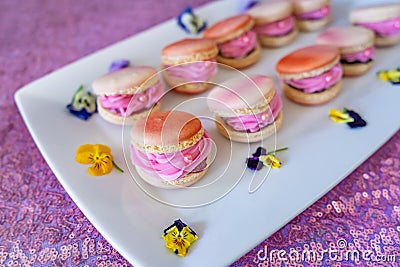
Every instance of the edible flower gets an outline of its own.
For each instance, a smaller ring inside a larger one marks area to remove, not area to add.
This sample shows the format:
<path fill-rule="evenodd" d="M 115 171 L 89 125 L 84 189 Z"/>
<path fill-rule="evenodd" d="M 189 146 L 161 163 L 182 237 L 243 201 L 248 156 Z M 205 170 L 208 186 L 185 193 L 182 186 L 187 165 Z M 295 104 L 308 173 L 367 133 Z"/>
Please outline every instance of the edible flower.
<path fill-rule="evenodd" d="M 128 67 L 130 64 L 129 60 L 125 59 L 120 59 L 113 61 L 110 65 L 108 71 L 111 72 Z"/>
<path fill-rule="evenodd" d="M 116 164 L 113 160 L 113 156 L 112 156 L 110 147 L 100 144 L 94 144 L 96 145 L 89 144 L 85 144 L 78 147 L 76 151 L 76 156 L 75 160 L 81 164 L 92 164 L 88 169 L 89 174 L 93 176 L 99 176 L 107 174 L 111 172 L 114 166 L 119 172 L 123 173 L 123 170 L 119 167 Z"/>
<path fill-rule="evenodd" d="M 357 128 L 366 126 L 367 122 L 356 112 L 355 111 L 345 108 L 341 111 L 333 109 L 330 110 L 329 115 L 332 121 L 339 123 L 347 123 L 347 126 L 348 124 L 350 128 Z"/>
<path fill-rule="evenodd" d="M 177 18 L 177 22 L 180 27 L 185 31 L 192 34 L 197 34 L 203 31 L 207 26 L 206 22 L 201 19 L 194 14 L 191 8 L 192 7 L 186 7 L 182 12 Z"/>
<path fill-rule="evenodd" d="M 176 254 L 183 257 L 187 254 L 188 250 L 192 243 L 198 239 L 197 234 L 189 227 L 179 219 L 175 220 L 173 224 L 164 230 L 162 237 L 165 241 L 166 247 L 171 250 Z"/>
<path fill-rule="evenodd" d="M 382 81 L 389 82 L 392 84 L 396 85 L 400 85 L 400 66 L 396 69 L 379 71 L 377 74 L 378 78 Z"/>
<path fill-rule="evenodd" d="M 263 155 L 259 157 L 259 160 L 266 166 L 270 166 L 272 168 L 280 168 L 281 166 L 281 162 L 273 155 Z"/>
<path fill-rule="evenodd" d="M 96 97 L 89 92 L 84 92 L 84 87 L 82 84 L 73 95 L 71 103 L 67 105 L 67 108 L 71 114 L 83 120 L 87 120 L 90 116 L 97 112 Z"/>
<path fill-rule="evenodd" d="M 267 153 L 266 149 L 262 147 L 258 147 L 255 153 L 252 154 L 252 157 L 247 158 L 247 167 L 251 169 L 252 170 L 261 170 L 263 166 L 268 166 L 272 168 L 280 168 L 282 164 L 281 163 L 274 155 L 275 153 L 289 149 L 286 147 L 272 151 Z"/>
<path fill-rule="evenodd" d="M 256 5 L 259 4 L 259 1 L 255 0 L 239 0 L 237 8 L 238 12 L 243 13 L 244 13 L 251 8 Z"/>

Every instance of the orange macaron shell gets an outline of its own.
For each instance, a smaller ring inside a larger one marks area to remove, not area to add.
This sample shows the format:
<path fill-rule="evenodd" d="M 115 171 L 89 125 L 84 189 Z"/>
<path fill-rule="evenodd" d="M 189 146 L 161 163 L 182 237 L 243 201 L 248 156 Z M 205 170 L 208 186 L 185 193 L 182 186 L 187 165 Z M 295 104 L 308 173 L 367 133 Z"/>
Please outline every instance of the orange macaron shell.
<path fill-rule="evenodd" d="M 206 38 L 211 39 L 219 43 L 232 39 L 251 29 L 254 25 L 254 21 L 250 15 L 246 14 L 242 14 L 234 16 L 225 19 L 220 21 L 206 29 L 203 33 L 203 37 Z"/>
<path fill-rule="evenodd" d="M 303 78 L 315 76 L 318 72 L 321 73 L 327 68 L 334 64 L 338 61 L 340 56 L 338 48 L 333 46 L 325 45 L 311 45 L 295 51 L 287 55 L 280 59 L 276 66 L 276 69 L 280 76 L 285 76 L 289 78 Z"/>
<path fill-rule="evenodd" d="M 160 112 L 156 112 L 151 114 L 146 118 L 139 121 L 131 128 L 131 140 L 136 146 L 156 151 L 163 152 L 162 150 L 177 151 L 185 148 L 180 145 L 192 138 L 201 131 L 202 127 L 200 120 L 193 115 L 185 112 L 177 111 L 164 111 Z M 176 147 L 174 148 L 168 148 L 170 147 Z"/>

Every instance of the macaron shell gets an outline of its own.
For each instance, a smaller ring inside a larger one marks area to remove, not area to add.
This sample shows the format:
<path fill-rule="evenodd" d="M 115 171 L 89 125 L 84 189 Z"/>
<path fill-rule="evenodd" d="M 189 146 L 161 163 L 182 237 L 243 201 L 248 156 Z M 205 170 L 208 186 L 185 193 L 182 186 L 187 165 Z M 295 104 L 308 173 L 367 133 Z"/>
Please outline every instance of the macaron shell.
<path fill-rule="evenodd" d="M 285 35 L 279 36 L 258 36 L 258 39 L 261 45 L 265 47 L 272 47 L 274 48 L 283 46 L 288 45 L 288 44 L 293 42 L 297 37 L 299 32 L 296 26 L 291 32 Z"/>
<path fill-rule="evenodd" d="M 197 61 L 207 60 L 213 58 L 215 58 L 218 53 L 218 48 L 216 44 L 213 40 L 209 39 L 201 38 L 193 39 L 195 38 L 187 38 L 168 45 L 162 49 L 162 62 L 165 64 L 172 65 L 192 62 Z"/>
<path fill-rule="evenodd" d="M 209 39 L 203 38 L 187 38 L 170 44 L 163 48 L 162 53 L 163 56 L 175 56 L 190 55 L 203 52 L 217 49 L 215 42 Z"/>
<path fill-rule="evenodd" d="M 270 96 L 272 97 L 275 92 L 273 80 L 269 77 L 261 75 L 253 75 L 249 77 L 240 77 L 229 80 L 214 88 L 208 95 L 207 100 L 208 105 L 211 111 L 218 113 L 234 113 L 235 110 L 242 109 L 250 109 L 261 102 L 266 101 L 265 96 Z"/>
<path fill-rule="evenodd" d="M 333 46 L 323 45 L 312 45 L 297 50 L 293 52 L 288 54 L 279 60 L 276 66 L 276 69 L 279 74 L 299 74 L 304 72 L 308 72 L 324 67 L 329 64 L 333 64 L 337 61 L 339 56 L 339 49 Z"/>
<path fill-rule="evenodd" d="M 158 80 L 157 74 L 157 70 L 151 67 L 145 66 L 134 66 L 125 68 L 105 74 L 99 77 L 93 81 L 92 86 L 93 92 L 98 95 L 128 94 L 134 94 L 143 91 L 149 87 L 155 84 Z"/>
<path fill-rule="evenodd" d="M 374 5 L 363 7 L 356 9 L 352 10 L 349 15 L 351 24 L 352 23 L 373 22 L 377 22 L 394 18 L 400 17 L 400 3 L 396 4 L 395 3 L 391 4 Z"/>
<path fill-rule="evenodd" d="M 257 40 L 257 42 L 256 47 L 249 54 L 243 58 L 238 59 L 236 58 L 227 58 L 217 54 L 216 58 L 217 62 L 227 65 L 236 69 L 243 69 L 253 65 L 258 62 L 261 56 L 261 46 Z"/>
<path fill-rule="evenodd" d="M 268 23 L 280 20 L 285 18 L 291 15 L 293 11 L 292 4 L 288 1 L 283 0 L 281 1 L 276 1 L 271 2 L 267 2 L 257 5 L 250 9 L 247 13 L 255 20 L 255 24 L 261 24 Z"/>
<path fill-rule="evenodd" d="M 220 133 L 228 139 L 238 142 L 245 143 L 251 143 L 260 141 L 269 137 L 275 134 L 281 127 L 283 119 L 283 111 L 280 111 L 275 119 L 273 123 L 264 127 L 258 131 L 252 133 L 244 132 L 240 132 L 233 129 L 232 127 L 225 123 L 223 119 L 215 115 L 215 123 L 217 128 Z"/>
<path fill-rule="evenodd" d="M 333 15 L 329 14 L 325 17 L 320 19 L 314 20 L 299 20 L 299 19 L 296 21 L 296 25 L 302 33 L 303 32 L 309 32 L 319 30 L 324 27 L 330 23 L 332 19 L 332 16 Z"/>
<path fill-rule="evenodd" d="M 315 93 L 306 93 L 300 90 L 294 88 L 284 83 L 281 84 L 281 87 L 286 97 L 294 102 L 304 105 L 310 106 L 311 105 L 318 105 L 323 104 L 329 102 L 337 96 L 341 90 L 342 84 L 341 80 L 335 84 L 331 87 L 319 92 Z"/>
<path fill-rule="evenodd" d="M 362 27 L 352 26 L 343 26 L 341 27 L 331 27 L 322 32 L 317 36 L 316 41 L 317 44 L 337 46 L 342 52 L 354 52 L 363 50 L 366 48 L 371 47 L 374 43 L 374 32 L 368 29 Z M 359 49 L 357 50 L 351 49 L 353 48 Z"/>
<path fill-rule="evenodd" d="M 235 16 L 229 17 L 216 23 L 208 28 L 203 32 L 203 37 L 206 38 L 215 40 L 218 43 L 223 42 L 236 37 L 248 30 L 252 29 L 254 22 L 251 16 L 247 14 L 241 14 Z"/>
<path fill-rule="evenodd" d="M 189 140 L 202 130 L 202 125 L 199 119 L 189 113 L 181 111 L 165 111 L 163 112 L 156 112 L 151 114 L 147 117 L 137 121 L 131 130 L 131 137 L 132 143 L 137 144 L 140 146 L 162 146 L 177 145 L 182 142 Z"/>
<path fill-rule="evenodd" d="M 176 180 L 169 181 L 165 181 L 159 178 L 155 177 L 152 176 L 146 173 L 137 166 L 135 166 L 136 170 L 142 179 L 148 183 L 156 187 L 167 189 L 178 189 L 180 188 L 189 186 L 195 183 L 201 179 L 208 170 L 206 167 L 203 171 L 194 173 L 188 173 L 187 175 Z M 207 158 L 207 162 L 210 162 L 209 158 Z"/>
<path fill-rule="evenodd" d="M 321 8 L 322 7 L 330 4 L 330 1 L 328 0 L 292 0 L 293 7 L 294 11 L 295 14 L 299 14 L 316 10 Z"/>

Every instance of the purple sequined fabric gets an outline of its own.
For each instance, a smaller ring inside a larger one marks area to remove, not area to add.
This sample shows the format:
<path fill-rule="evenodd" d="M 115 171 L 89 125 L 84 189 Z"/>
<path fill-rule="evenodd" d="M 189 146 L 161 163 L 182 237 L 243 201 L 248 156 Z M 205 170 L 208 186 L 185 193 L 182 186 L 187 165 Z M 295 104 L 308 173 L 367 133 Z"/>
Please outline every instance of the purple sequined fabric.
<path fill-rule="evenodd" d="M 131 266 L 99 233 L 82 213 L 62 187 L 44 160 L 33 141 L 13 101 L 13 96 L 17 89 L 71 62 L 168 19 L 173 18 L 187 6 L 195 7 L 210 1 L 206 0 L 176 0 L 173 5 L 167 1 L 148 0 L 138 1 L 118 0 L 69 1 L 35 0 L 27 1 L 1 0 L 0 5 L 0 103 L 1 110 L 0 131 L 0 266 Z M 400 132 L 397 132 L 386 144 L 331 191 L 281 229 L 236 261 L 230 266 L 399 266 L 400 258 Z M 326 253 L 321 257 L 321 251 L 331 252 L 336 250 L 338 258 Z M 346 259 L 345 251 L 350 251 L 354 258 Z M 361 257 L 368 252 L 371 261 Z M 398 255 L 394 262 L 392 255 Z M 314 259 L 312 252 L 318 254 Z"/>

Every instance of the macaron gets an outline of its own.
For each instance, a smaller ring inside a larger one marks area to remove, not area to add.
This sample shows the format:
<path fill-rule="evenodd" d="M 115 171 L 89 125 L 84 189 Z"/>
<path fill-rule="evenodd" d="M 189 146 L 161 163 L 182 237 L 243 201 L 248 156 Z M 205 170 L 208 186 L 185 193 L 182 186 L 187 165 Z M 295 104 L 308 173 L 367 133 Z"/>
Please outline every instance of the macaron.
<path fill-rule="evenodd" d="M 331 101 L 339 93 L 341 88 L 343 71 L 340 62 L 340 53 L 337 47 L 325 45 L 313 45 L 299 49 L 288 54 L 279 60 L 276 66 L 276 70 L 281 81 L 281 87 L 286 97 L 295 102 L 305 105 L 316 105 L 325 103 Z"/>
<path fill-rule="evenodd" d="M 105 120 L 111 123 L 120 125 L 125 124 L 129 125 L 134 123 L 138 119 L 146 116 L 151 112 L 159 110 L 161 105 L 160 100 L 164 93 L 164 88 L 159 79 L 157 74 L 157 70 L 151 67 L 145 66 L 137 66 L 133 67 L 128 67 L 104 74 L 93 81 L 92 86 L 92 90 L 97 96 L 97 105 L 99 113 Z"/>
<path fill-rule="evenodd" d="M 255 23 L 254 30 L 257 34 L 260 44 L 265 47 L 281 47 L 293 42 L 298 35 L 298 30 L 296 26 L 296 18 L 292 15 L 293 9 L 291 2 L 284 0 L 280 1 L 266 2 L 255 6 L 248 10 L 248 14 L 254 19 Z"/>
<path fill-rule="evenodd" d="M 294 14 L 297 20 L 297 25 L 301 31 L 307 32 L 312 31 L 318 30 L 324 27 L 331 22 L 331 15 L 330 0 L 292 0 L 294 10 Z"/>
<path fill-rule="evenodd" d="M 191 39 L 187 38 L 170 44 L 166 46 L 162 49 L 161 67 L 164 80 L 177 92 L 181 93 L 192 94 L 200 93 L 212 87 L 211 82 L 217 73 L 218 68 L 216 61 L 216 57 L 218 53 L 218 48 L 216 44 L 213 40 L 203 38 Z"/>
<path fill-rule="evenodd" d="M 154 186 L 167 189 L 175 189 L 189 186 L 200 180 L 207 171 L 210 163 L 210 154 L 213 142 L 210 136 L 203 126 L 200 120 L 192 114 L 181 111 L 165 111 L 161 112 L 154 112 L 147 117 L 139 119 L 133 126 L 130 133 L 131 139 L 130 149 L 131 153 L 131 160 L 141 178 L 148 183 Z"/>
<path fill-rule="evenodd" d="M 250 15 L 246 14 L 242 14 L 230 17 L 229 17 L 216 23 L 208 28 L 203 33 L 203 37 L 214 40 L 217 44 L 219 51 L 219 53 L 216 58 L 218 62 L 222 63 L 237 69 L 242 69 L 250 66 L 256 63 L 260 58 L 261 49 L 257 39 L 257 34 L 252 29 L 254 25 L 254 21 Z"/>
<path fill-rule="evenodd" d="M 371 68 L 375 53 L 374 39 L 375 37 L 374 32 L 366 28 L 355 26 L 344 26 L 340 27 L 330 27 L 319 34 L 316 39 L 317 44 L 336 46 L 339 50 L 341 55 L 340 60 L 343 70 L 344 76 L 356 76 L 364 74 Z"/>
<path fill-rule="evenodd" d="M 400 42 L 400 3 L 393 3 L 391 4 L 384 4 L 369 6 L 362 7 L 351 11 L 349 17 L 352 24 L 360 26 L 365 27 L 375 32 L 375 46 L 391 46 L 396 44 Z"/>
<path fill-rule="evenodd" d="M 248 77 L 238 77 L 231 79 L 212 89 L 207 98 L 208 107 L 214 114 L 216 125 L 219 132 L 227 138 L 233 141 L 247 143 L 256 142 L 264 139 L 276 133 L 281 127 L 283 114 L 281 98 L 275 89 L 273 80 L 269 77 L 261 75 L 252 75 Z"/>

